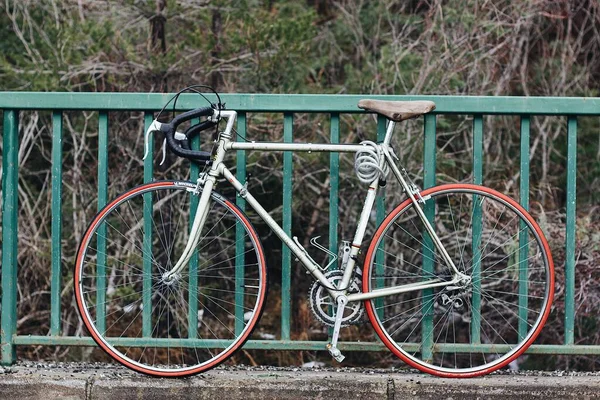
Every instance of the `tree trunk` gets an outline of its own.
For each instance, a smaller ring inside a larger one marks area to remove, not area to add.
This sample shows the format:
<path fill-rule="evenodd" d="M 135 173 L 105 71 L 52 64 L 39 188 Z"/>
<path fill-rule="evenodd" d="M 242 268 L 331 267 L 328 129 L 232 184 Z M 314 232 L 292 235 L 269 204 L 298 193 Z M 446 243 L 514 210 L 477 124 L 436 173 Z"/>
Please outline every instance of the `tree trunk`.
<path fill-rule="evenodd" d="M 220 39 L 222 28 L 222 19 L 220 10 L 217 8 L 215 8 L 212 13 L 212 23 L 211 30 L 214 40 L 214 44 L 213 48 L 210 53 L 211 55 L 211 64 L 214 65 L 218 63 L 217 59 L 219 55 L 221 48 L 220 43 Z M 215 90 L 219 90 L 220 85 L 223 83 L 222 76 L 221 72 L 217 70 L 213 70 L 210 76 L 210 84 Z"/>
<path fill-rule="evenodd" d="M 165 33 L 166 27 L 166 18 L 163 13 L 163 12 L 167 5 L 167 0 L 156 0 L 156 14 L 150 18 L 150 52 L 160 52 L 160 54 L 166 54 L 166 37 Z M 168 90 L 168 89 L 166 76 L 155 76 L 155 83 L 157 90 L 163 92 Z"/>

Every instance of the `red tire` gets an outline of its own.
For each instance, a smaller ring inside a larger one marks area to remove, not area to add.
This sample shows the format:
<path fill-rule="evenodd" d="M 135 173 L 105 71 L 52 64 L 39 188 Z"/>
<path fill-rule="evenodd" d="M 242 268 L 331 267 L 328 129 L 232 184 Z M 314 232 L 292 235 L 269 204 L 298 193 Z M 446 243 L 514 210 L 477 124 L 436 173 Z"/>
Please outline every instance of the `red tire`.
<path fill-rule="evenodd" d="M 515 201 L 497 191 L 476 185 L 453 184 L 439 186 L 420 192 L 425 201 L 423 209 L 453 262 L 471 280 L 449 286 L 417 290 L 372 299 L 365 302 L 367 314 L 378 336 L 390 350 L 407 364 L 424 372 L 443 377 L 465 378 L 483 375 L 504 367 L 518 358 L 537 338 L 549 315 L 554 293 L 554 268 L 549 246 L 540 228 L 528 212 Z M 394 209 L 377 229 L 366 255 L 363 277 L 363 292 L 430 280 L 449 281 L 453 276 L 429 234 L 424 229 L 411 201 L 406 200 Z"/>
<path fill-rule="evenodd" d="M 193 258 L 175 279 L 164 279 L 164 273 L 172 268 L 181 253 L 189 235 L 191 209 L 197 204 L 198 194 L 194 192 L 195 185 L 189 182 L 161 181 L 139 186 L 119 196 L 100 211 L 89 226 L 79 246 L 74 273 L 75 296 L 80 314 L 89 332 L 97 344 L 112 358 L 131 369 L 153 376 L 178 377 L 196 374 L 217 366 L 239 349 L 249 337 L 261 315 L 265 298 L 267 277 L 264 252 L 257 234 L 247 217 L 236 205 L 216 193 L 212 194 L 207 220 Z"/>

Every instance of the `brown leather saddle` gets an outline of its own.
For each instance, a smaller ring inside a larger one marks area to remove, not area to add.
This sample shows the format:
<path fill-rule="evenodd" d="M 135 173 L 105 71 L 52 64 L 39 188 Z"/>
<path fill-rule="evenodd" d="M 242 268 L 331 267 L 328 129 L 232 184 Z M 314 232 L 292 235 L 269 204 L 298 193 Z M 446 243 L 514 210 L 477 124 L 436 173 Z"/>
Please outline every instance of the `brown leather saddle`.
<path fill-rule="evenodd" d="M 435 103 L 431 101 L 385 101 L 379 100 L 363 99 L 358 102 L 358 107 L 370 111 L 376 112 L 384 116 L 393 121 L 398 122 L 409 119 L 414 118 L 427 113 L 435 109 Z"/>

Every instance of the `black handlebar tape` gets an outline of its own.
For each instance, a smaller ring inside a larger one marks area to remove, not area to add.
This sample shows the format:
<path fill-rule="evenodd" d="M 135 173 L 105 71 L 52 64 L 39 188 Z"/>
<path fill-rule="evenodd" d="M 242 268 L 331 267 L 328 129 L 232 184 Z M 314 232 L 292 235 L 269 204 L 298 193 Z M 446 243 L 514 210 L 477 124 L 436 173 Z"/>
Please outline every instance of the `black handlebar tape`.
<path fill-rule="evenodd" d="M 200 151 L 196 151 L 189 149 L 189 144 L 187 149 L 180 147 L 174 138 L 174 133 L 176 130 L 177 126 L 186 121 L 204 116 L 213 115 L 213 110 L 210 106 L 189 111 L 176 116 L 170 123 L 161 125 L 161 130 L 166 136 L 168 146 L 176 155 L 193 160 L 203 162 L 209 161 L 211 157 L 210 152 Z"/>
<path fill-rule="evenodd" d="M 209 116 L 213 115 L 213 109 L 210 107 L 203 107 L 205 108 L 200 108 L 193 110 L 185 112 L 175 117 L 170 123 L 175 129 L 182 123 L 191 119 L 200 117 L 205 116 Z"/>
<path fill-rule="evenodd" d="M 215 126 L 218 123 L 208 120 L 207 120 L 197 124 L 189 127 L 185 132 L 185 134 L 188 140 L 193 138 L 203 131 Z"/>
<path fill-rule="evenodd" d="M 181 147 L 186 150 L 191 150 L 191 148 L 188 140 L 186 139 L 178 141 L 180 146 Z"/>
<path fill-rule="evenodd" d="M 178 156 L 201 162 L 209 161 L 211 157 L 211 153 L 203 151 L 195 151 L 187 149 L 180 147 L 174 138 L 175 127 L 171 124 L 161 124 L 161 130 L 165 135 L 167 142 L 168 147 Z"/>

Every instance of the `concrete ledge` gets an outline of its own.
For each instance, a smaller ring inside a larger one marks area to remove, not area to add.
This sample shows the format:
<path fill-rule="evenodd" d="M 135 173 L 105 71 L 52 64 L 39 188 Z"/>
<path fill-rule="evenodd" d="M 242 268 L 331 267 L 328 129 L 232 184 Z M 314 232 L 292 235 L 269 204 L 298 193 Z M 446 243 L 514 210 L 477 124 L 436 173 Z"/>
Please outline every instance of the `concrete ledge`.
<path fill-rule="evenodd" d="M 458 399 L 462 400 L 475 399 L 600 399 L 600 373 L 563 374 L 555 373 L 495 374 L 487 377 L 465 380 L 452 380 L 436 378 L 421 374 L 388 370 L 373 370 L 349 368 L 339 369 L 312 369 L 264 367 L 256 368 L 239 367 L 218 369 L 194 377 L 182 379 L 159 379 L 146 377 L 129 371 L 118 366 L 76 363 L 62 364 L 26 363 L 0 370 L 0 399 L 12 398 L 38 400 L 59 399 L 67 400 L 84 399 L 208 399 L 246 400 L 295 399 L 317 398 L 322 399 Z"/>

